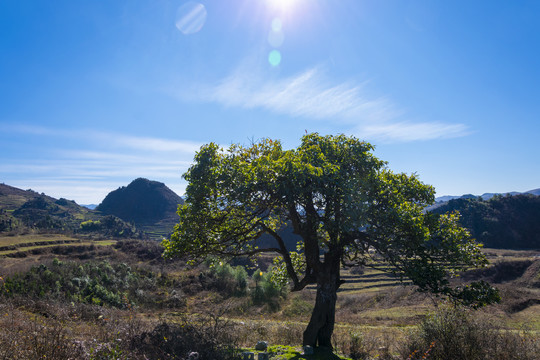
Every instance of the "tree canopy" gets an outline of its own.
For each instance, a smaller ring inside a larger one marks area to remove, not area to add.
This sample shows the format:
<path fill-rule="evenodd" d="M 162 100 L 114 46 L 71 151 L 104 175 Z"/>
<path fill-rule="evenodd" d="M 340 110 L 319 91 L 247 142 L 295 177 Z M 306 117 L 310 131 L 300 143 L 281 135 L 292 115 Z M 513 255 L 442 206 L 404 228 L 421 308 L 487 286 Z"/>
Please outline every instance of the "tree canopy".
<path fill-rule="evenodd" d="M 265 252 L 274 252 L 280 255 L 284 271 L 290 279 L 292 291 L 298 291 L 310 284 L 317 284 L 316 304 L 309 324 L 304 334 L 303 344 L 332 347 L 330 341 L 334 324 L 336 293 L 343 281 L 340 277 L 340 267 L 386 262 L 401 279 L 409 279 L 422 290 L 445 295 L 476 307 L 497 299 L 497 291 L 484 282 L 454 289 L 448 280 L 462 269 L 484 265 L 487 261 L 467 231 L 459 225 L 457 214 L 437 214 L 425 212 L 424 208 L 434 202 L 434 188 L 421 182 L 416 175 L 394 173 L 387 168 L 387 164 L 373 155 L 374 146 L 346 135 L 326 136 L 313 133 L 304 135 L 298 148 L 285 151 L 279 141 L 265 139 L 247 146 L 233 145 L 225 151 L 213 143 L 203 146 L 195 157 L 195 163 L 184 176 L 188 183 L 184 205 L 180 206 L 178 212 L 180 219 L 170 240 L 163 241 L 166 256 L 187 256 L 194 260 L 201 260 L 208 256 L 247 256 Z M 300 236 L 303 242 L 297 252 L 287 250 L 279 231 L 287 226 L 292 226 L 294 233 Z M 254 241 L 263 234 L 268 234 L 275 239 L 275 247 L 257 248 Z"/>

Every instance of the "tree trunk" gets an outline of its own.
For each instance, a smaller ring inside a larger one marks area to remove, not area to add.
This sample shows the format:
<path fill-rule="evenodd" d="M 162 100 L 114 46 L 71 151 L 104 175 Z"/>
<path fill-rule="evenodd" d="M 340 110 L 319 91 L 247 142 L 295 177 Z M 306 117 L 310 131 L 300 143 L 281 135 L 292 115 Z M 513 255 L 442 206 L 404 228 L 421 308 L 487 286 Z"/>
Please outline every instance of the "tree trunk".
<path fill-rule="evenodd" d="M 317 275 L 317 293 L 315 306 L 309 323 L 303 335 L 303 345 L 309 345 L 314 347 L 319 346 L 326 347 L 332 349 L 331 339 L 334 328 L 335 320 L 335 311 L 337 296 L 337 290 L 339 286 L 339 264 L 337 270 L 327 269 Z"/>

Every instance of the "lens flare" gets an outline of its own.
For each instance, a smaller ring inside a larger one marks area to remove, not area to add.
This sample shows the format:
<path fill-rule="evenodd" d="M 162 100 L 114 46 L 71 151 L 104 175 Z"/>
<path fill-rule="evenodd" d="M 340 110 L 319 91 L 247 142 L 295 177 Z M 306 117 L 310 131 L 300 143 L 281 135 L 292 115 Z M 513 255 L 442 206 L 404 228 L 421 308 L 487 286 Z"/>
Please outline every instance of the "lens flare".
<path fill-rule="evenodd" d="M 282 31 L 282 23 L 281 19 L 276 17 L 276 18 L 273 19 L 271 24 L 272 30 L 273 31 L 278 32 Z"/>
<path fill-rule="evenodd" d="M 281 53 L 277 50 L 273 50 L 269 53 L 268 60 L 270 64 L 271 65 L 275 67 L 279 65 L 281 62 Z"/>
<path fill-rule="evenodd" d="M 204 5 L 194 2 L 190 1 L 178 8 L 176 16 L 176 26 L 183 34 L 187 35 L 196 33 L 201 30 L 204 25 L 206 21 L 207 13 Z"/>
<path fill-rule="evenodd" d="M 279 47 L 283 44 L 284 40 L 284 35 L 282 31 L 277 32 L 275 31 L 270 31 L 269 35 L 268 36 L 268 41 L 271 46 L 275 48 L 277 48 Z"/>

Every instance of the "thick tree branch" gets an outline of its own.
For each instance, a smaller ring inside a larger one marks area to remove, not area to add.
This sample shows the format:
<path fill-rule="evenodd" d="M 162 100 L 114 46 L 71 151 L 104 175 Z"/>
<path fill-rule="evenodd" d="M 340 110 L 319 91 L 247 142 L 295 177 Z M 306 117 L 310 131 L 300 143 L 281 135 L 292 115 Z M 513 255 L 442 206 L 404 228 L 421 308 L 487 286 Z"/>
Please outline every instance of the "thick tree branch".
<path fill-rule="evenodd" d="M 284 242 L 280 235 L 275 231 L 267 226 L 263 223 L 260 225 L 272 236 L 276 239 L 281 250 L 280 254 L 281 254 L 286 265 L 287 272 L 293 281 L 295 288 L 299 283 L 298 275 L 295 270 L 289 253 L 287 250 Z"/>

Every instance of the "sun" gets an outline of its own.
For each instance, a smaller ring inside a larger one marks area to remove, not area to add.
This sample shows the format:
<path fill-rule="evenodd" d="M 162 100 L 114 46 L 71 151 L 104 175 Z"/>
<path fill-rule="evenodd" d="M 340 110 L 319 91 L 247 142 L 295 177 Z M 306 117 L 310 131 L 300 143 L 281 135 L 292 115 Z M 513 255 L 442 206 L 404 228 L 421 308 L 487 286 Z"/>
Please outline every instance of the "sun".
<path fill-rule="evenodd" d="M 285 11 L 289 11 L 292 10 L 298 1 L 299 0 L 267 0 L 269 5 L 273 8 L 277 10 Z"/>

